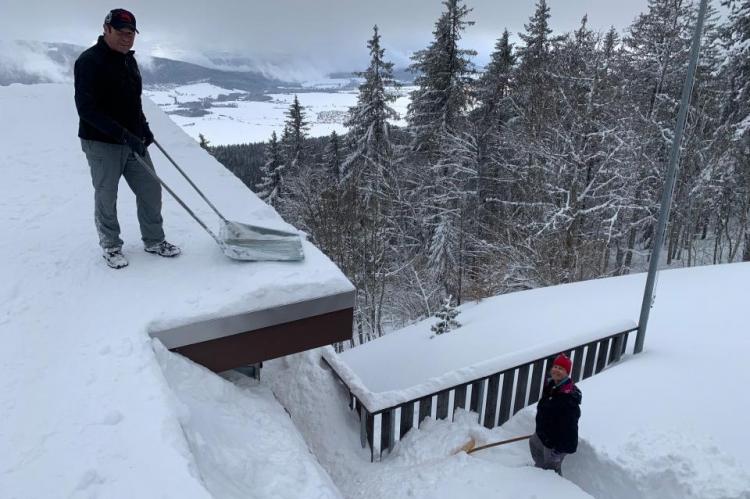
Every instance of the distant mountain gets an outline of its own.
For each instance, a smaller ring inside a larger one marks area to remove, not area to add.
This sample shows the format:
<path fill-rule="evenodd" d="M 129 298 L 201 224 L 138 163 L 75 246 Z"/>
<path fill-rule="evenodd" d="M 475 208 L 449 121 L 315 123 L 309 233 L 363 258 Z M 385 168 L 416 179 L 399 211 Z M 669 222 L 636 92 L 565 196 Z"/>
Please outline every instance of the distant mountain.
<path fill-rule="evenodd" d="M 69 44 L 20 41 L 3 44 L 0 48 L 8 54 L 0 54 L 0 85 L 8 85 L 12 83 L 33 84 L 71 79 L 74 62 L 85 47 Z M 207 68 L 196 64 L 163 58 L 155 57 L 141 63 L 141 71 L 145 85 L 182 85 L 199 81 L 210 83 L 223 88 L 246 91 L 252 99 L 280 88 L 293 88 L 299 85 L 270 78 L 257 71 L 229 71 Z"/>
<path fill-rule="evenodd" d="M 141 68 L 144 85 L 184 84 L 198 81 L 207 82 L 222 88 L 247 91 L 252 97 L 259 97 L 266 93 L 276 91 L 281 87 L 295 86 L 293 84 L 279 80 L 268 78 L 259 72 L 243 71 L 228 71 L 213 69 L 190 63 L 162 58 L 152 58 L 152 63 Z"/>
<path fill-rule="evenodd" d="M 323 85 L 306 85 L 281 80 L 266 76 L 260 71 L 249 70 L 255 65 L 252 60 L 242 57 L 224 54 L 220 56 L 214 55 L 208 59 L 218 67 L 212 68 L 192 63 L 159 57 L 141 58 L 140 66 L 145 86 L 162 85 L 183 85 L 196 82 L 207 82 L 222 88 L 247 92 L 245 98 L 251 100 L 264 100 L 263 95 L 269 93 L 308 92 L 313 91 L 334 91 L 346 88 L 355 88 L 359 83 L 353 72 L 340 72 L 329 75 L 330 79 L 351 80 L 349 84 L 333 88 L 327 88 Z M 71 44 L 22 41 L 0 42 L 0 85 L 8 85 L 13 83 L 30 84 L 66 81 L 72 80 L 74 62 L 86 47 Z M 405 69 L 398 69 L 393 72 L 396 79 L 406 85 L 414 81 L 414 74 Z M 234 71 L 230 68 L 242 68 Z"/>

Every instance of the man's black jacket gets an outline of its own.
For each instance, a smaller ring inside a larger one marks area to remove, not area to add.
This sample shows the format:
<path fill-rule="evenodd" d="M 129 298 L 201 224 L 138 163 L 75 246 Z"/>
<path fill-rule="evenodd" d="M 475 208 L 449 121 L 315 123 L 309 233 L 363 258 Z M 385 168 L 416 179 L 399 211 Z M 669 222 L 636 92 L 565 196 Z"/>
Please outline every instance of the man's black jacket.
<path fill-rule="evenodd" d="M 536 433 L 541 441 L 547 448 L 566 453 L 573 453 L 577 450 L 578 438 L 578 421 L 580 417 L 580 405 L 583 395 L 569 378 L 560 387 L 555 387 L 554 381 L 550 380 L 545 384 L 542 396 L 537 405 L 536 426 Z"/>
<path fill-rule="evenodd" d="M 76 61 L 74 70 L 75 84 L 75 101 L 80 119 L 78 136 L 83 139 L 122 144 L 124 128 L 142 140 L 151 134 L 143 112 L 141 100 L 142 82 L 140 73 L 132 51 L 126 54 L 111 50 L 101 35 L 96 45 L 83 52 Z"/>

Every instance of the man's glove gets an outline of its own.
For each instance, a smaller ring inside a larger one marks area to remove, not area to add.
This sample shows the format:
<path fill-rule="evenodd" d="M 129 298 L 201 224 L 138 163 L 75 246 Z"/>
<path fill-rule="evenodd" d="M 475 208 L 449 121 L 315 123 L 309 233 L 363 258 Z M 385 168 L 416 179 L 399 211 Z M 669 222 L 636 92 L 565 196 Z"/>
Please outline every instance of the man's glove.
<path fill-rule="evenodd" d="M 154 143 L 154 136 L 149 127 L 148 126 L 145 128 L 144 137 L 144 143 L 146 147 L 147 147 Z"/>
<path fill-rule="evenodd" d="M 146 152 L 146 145 L 143 140 L 133 134 L 127 130 L 124 130 L 123 133 L 122 140 L 121 138 L 123 144 L 128 146 L 132 151 L 140 155 L 140 156 L 144 156 Z"/>

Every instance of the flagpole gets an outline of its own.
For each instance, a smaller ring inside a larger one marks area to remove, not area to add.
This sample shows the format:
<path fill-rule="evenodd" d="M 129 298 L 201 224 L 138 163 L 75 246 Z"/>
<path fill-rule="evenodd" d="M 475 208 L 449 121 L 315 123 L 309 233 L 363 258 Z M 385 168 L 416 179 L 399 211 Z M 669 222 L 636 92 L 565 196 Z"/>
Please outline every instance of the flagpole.
<path fill-rule="evenodd" d="M 643 349 L 649 316 L 654 299 L 654 288 L 660 255 L 668 222 L 676 176 L 676 172 L 680 157 L 682 137 L 683 137 L 700 49 L 700 43 L 707 6 L 707 0 L 701 0 L 696 26 L 692 41 L 689 66 L 682 92 L 682 97 L 669 159 L 669 164 L 660 203 L 660 211 L 657 228 L 654 235 L 646 286 L 643 298 L 634 350 L 634 354 L 640 353 Z"/>

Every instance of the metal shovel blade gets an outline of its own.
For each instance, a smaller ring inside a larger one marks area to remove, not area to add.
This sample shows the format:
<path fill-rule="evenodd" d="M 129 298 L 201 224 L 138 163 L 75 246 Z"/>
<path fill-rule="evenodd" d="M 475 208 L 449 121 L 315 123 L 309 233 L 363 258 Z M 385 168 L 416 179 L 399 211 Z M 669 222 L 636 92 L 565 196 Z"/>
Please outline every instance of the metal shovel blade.
<path fill-rule="evenodd" d="M 300 261 L 304 259 L 304 253 L 302 248 L 301 239 L 298 234 L 230 221 L 225 221 L 220 228 L 219 233 L 220 244 L 225 255 L 235 260 L 252 261 Z"/>

